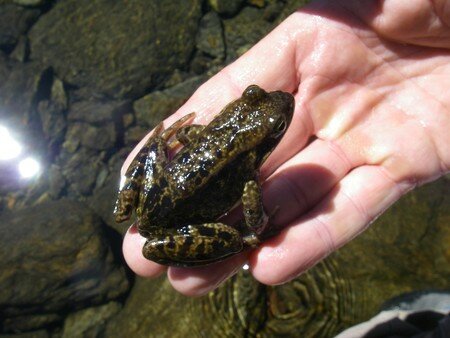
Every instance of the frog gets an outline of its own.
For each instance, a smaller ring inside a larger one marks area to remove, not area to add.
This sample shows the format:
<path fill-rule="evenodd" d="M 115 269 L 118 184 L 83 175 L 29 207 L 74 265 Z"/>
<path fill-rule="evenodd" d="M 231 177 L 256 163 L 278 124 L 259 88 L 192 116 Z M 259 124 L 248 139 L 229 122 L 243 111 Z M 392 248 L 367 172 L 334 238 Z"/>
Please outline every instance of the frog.
<path fill-rule="evenodd" d="M 195 118 L 195 113 L 187 114 L 165 129 L 163 122 L 159 124 L 131 162 L 123 177 L 114 211 L 116 223 L 130 219 L 134 210 L 136 217 L 135 225 L 140 235 L 147 238 L 141 252 L 145 258 L 163 265 L 185 267 L 201 266 L 221 261 L 247 249 L 258 247 L 268 231 L 269 218 L 263 206 L 261 184 L 259 177 L 260 168 L 285 134 L 292 120 L 295 102 L 293 95 L 287 92 L 279 91 L 268 92 L 257 85 L 249 85 L 240 97 L 226 105 L 207 125 L 187 123 Z M 223 217 L 241 203 L 243 214 L 240 221 L 229 224 L 223 221 Z"/>

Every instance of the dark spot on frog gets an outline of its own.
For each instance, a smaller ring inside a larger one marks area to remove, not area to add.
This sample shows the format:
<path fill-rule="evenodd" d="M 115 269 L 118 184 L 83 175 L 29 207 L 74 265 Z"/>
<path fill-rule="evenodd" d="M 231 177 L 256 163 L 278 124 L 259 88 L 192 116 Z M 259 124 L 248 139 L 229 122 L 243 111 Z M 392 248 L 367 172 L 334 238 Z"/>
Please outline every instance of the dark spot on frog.
<path fill-rule="evenodd" d="M 204 226 L 200 227 L 199 227 L 198 231 L 201 236 L 214 237 L 214 236 L 216 233 L 216 231 L 212 228 Z"/>
<path fill-rule="evenodd" d="M 209 174 L 209 173 L 204 167 L 200 167 L 199 170 L 200 176 L 204 177 L 204 178 L 208 176 Z"/>

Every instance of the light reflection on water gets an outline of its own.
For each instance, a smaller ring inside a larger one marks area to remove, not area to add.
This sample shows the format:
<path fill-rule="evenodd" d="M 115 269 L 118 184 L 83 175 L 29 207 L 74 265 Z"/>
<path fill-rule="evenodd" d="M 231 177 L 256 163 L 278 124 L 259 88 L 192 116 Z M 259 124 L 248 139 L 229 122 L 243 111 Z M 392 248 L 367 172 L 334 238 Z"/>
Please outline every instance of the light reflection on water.
<path fill-rule="evenodd" d="M 3 161 L 2 166 L 15 168 L 14 172 L 16 172 L 20 178 L 29 179 L 38 175 L 41 171 L 41 166 L 39 162 L 32 156 L 28 156 L 20 157 L 20 155 L 24 153 L 23 150 L 24 147 L 15 139 L 10 131 L 7 127 L 0 125 L 0 161 Z"/>
<path fill-rule="evenodd" d="M 0 160 L 10 160 L 15 158 L 19 156 L 22 151 L 22 147 L 13 137 L 5 126 L 0 126 Z"/>

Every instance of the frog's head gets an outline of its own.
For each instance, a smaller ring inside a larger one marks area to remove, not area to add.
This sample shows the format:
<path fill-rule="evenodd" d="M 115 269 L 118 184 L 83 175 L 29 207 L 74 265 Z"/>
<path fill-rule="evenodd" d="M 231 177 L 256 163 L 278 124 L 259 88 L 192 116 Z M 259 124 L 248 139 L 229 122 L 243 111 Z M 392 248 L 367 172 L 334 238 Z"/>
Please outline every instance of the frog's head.
<path fill-rule="evenodd" d="M 258 158 L 258 162 L 262 163 L 276 146 L 283 136 L 289 125 L 292 119 L 294 108 L 294 99 L 292 95 L 281 91 L 267 92 L 256 85 L 252 85 L 247 87 L 240 98 L 227 105 L 222 111 L 208 126 L 205 133 L 216 138 L 216 144 L 221 144 L 224 152 L 222 157 L 224 162 L 228 161 L 235 158 L 240 154 L 251 150 L 255 150 Z"/>
<path fill-rule="evenodd" d="M 261 165 L 276 146 L 283 136 L 289 125 L 292 119 L 294 108 L 294 97 L 289 93 L 279 91 L 267 92 L 256 85 L 251 85 L 243 92 L 242 97 L 230 104 L 225 110 L 229 115 L 226 119 L 228 122 L 220 126 L 222 127 L 226 126 L 229 132 L 225 133 L 230 152 L 244 152 L 253 149 L 258 155 L 258 161 Z"/>
<path fill-rule="evenodd" d="M 291 122 L 293 114 L 295 101 L 293 96 L 289 93 L 280 91 L 268 92 L 265 91 L 256 85 L 250 85 L 243 93 L 242 98 L 251 108 L 251 110 L 248 117 L 253 119 L 255 125 L 261 127 L 256 129 L 260 132 L 260 137 L 267 139 L 277 139 L 281 138 Z"/>

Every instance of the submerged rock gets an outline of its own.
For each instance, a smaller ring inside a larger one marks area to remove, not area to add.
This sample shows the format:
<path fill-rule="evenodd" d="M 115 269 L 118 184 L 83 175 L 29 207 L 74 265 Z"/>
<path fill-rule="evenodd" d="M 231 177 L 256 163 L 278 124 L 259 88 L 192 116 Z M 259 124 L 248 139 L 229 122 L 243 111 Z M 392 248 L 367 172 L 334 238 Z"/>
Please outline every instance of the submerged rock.
<path fill-rule="evenodd" d="M 229 16 L 236 14 L 240 9 L 243 6 L 244 0 L 208 0 L 208 2 L 212 9 L 218 13 L 221 14 Z"/>
<path fill-rule="evenodd" d="M 62 338 L 89 337 L 99 337 L 108 319 L 120 311 L 121 307 L 120 303 L 116 302 L 110 302 L 110 303 L 96 307 L 89 308 L 70 314 L 65 320 L 63 329 Z"/>
<path fill-rule="evenodd" d="M 113 120 L 117 116 L 122 115 L 127 112 L 131 110 L 130 105 L 128 101 L 102 100 L 92 100 L 74 102 L 71 106 L 67 116 L 70 121 L 75 121 L 93 123 L 101 123 Z"/>
<path fill-rule="evenodd" d="M 218 15 L 214 12 L 210 12 L 201 18 L 198 34 L 196 40 L 196 45 L 199 50 L 213 57 L 223 60 L 225 55 L 225 45 L 223 37 L 223 31 L 221 21 Z"/>
<path fill-rule="evenodd" d="M 163 82 L 175 68 L 184 66 L 188 60 L 194 47 L 197 22 L 201 12 L 200 0 L 175 1 L 139 0 L 132 1 L 84 0 L 60 1 L 35 24 L 29 33 L 31 45 L 31 58 L 52 66 L 64 81 L 76 86 L 86 86 L 96 92 L 116 97 L 137 97 Z"/>
<path fill-rule="evenodd" d="M 136 121 L 139 126 L 149 127 L 153 128 L 158 123 L 176 111 L 195 91 L 206 78 L 202 76 L 197 76 L 164 90 L 159 91 L 155 91 L 137 100 L 133 103 L 133 107 L 136 113 Z"/>
<path fill-rule="evenodd" d="M 0 48 L 7 52 L 12 50 L 23 33 L 25 33 L 31 25 L 37 18 L 40 14 L 40 10 L 34 9 L 28 9 L 12 4 L 6 4 L 2 5 L 0 2 Z"/>
<path fill-rule="evenodd" d="M 61 315 L 66 311 L 84 307 L 88 304 L 100 304 L 123 295 L 128 289 L 128 282 L 123 268 L 116 261 L 107 241 L 101 220 L 82 203 L 64 199 L 56 201 L 45 202 L 29 208 L 5 213 L 0 217 L 0 238 L 2 249 L 0 253 L 0 289 L 9 291 L 0 293 L 0 317 L 3 330 L 8 331 L 36 329 L 61 320 Z"/>

